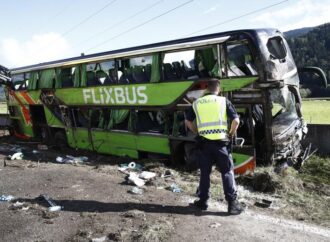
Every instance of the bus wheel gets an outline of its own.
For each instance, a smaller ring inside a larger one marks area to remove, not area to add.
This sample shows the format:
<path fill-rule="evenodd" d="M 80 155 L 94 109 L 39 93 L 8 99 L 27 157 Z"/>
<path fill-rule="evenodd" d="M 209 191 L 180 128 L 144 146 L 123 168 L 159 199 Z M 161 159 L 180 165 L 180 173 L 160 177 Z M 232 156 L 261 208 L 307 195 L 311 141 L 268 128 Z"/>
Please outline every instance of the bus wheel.
<path fill-rule="evenodd" d="M 49 135 L 49 131 L 46 127 L 42 127 L 40 131 L 40 136 L 38 137 L 41 137 L 42 143 L 43 143 L 48 145 L 52 143 L 52 138 L 50 134 Z"/>
<path fill-rule="evenodd" d="M 67 150 L 68 146 L 66 135 L 64 131 L 57 131 L 54 136 L 55 143 L 56 145 L 59 149 L 59 150 L 63 151 Z"/>

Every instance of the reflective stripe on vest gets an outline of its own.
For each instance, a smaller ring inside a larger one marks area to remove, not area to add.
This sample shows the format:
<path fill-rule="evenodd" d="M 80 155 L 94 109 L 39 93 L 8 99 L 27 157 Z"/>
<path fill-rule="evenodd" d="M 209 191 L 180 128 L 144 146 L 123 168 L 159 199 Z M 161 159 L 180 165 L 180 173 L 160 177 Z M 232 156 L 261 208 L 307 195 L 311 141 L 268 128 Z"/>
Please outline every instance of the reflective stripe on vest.
<path fill-rule="evenodd" d="M 226 98 L 214 95 L 207 95 L 196 100 L 193 104 L 193 108 L 196 115 L 197 128 L 199 135 L 211 140 L 222 140 L 227 138 L 227 134 L 228 126 L 227 121 L 226 102 Z"/>

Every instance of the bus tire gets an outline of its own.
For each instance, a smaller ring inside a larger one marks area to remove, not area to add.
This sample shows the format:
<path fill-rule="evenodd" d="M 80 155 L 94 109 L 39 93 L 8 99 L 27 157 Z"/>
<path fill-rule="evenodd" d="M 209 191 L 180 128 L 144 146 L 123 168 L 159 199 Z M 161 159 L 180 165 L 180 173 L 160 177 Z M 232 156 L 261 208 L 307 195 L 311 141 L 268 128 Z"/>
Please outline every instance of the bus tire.
<path fill-rule="evenodd" d="M 68 144 L 66 135 L 64 131 L 57 131 L 54 136 L 55 144 L 57 148 L 61 151 L 66 151 L 68 148 Z"/>
<path fill-rule="evenodd" d="M 40 132 L 41 132 L 39 137 L 41 136 L 42 143 L 49 145 L 51 144 L 53 139 L 52 138 L 47 127 L 42 127 Z"/>

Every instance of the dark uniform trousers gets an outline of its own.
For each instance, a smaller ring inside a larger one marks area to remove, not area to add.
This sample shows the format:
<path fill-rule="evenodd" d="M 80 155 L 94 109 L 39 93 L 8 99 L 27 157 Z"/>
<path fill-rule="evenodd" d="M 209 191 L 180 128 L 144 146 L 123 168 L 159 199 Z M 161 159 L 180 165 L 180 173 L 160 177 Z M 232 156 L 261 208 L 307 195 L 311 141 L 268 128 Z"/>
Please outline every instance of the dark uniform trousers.
<path fill-rule="evenodd" d="M 200 175 L 199 194 L 199 198 L 206 201 L 209 197 L 210 179 L 210 172 L 211 174 L 213 164 L 215 163 L 221 173 L 225 198 L 228 201 L 234 201 L 237 197 L 237 193 L 236 186 L 233 169 L 234 167 L 232 157 L 229 153 L 227 144 L 225 142 L 219 141 L 208 140 L 204 139 L 200 145 L 201 152 L 201 156 L 199 160 L 200 171 L 201 171 Z"/>

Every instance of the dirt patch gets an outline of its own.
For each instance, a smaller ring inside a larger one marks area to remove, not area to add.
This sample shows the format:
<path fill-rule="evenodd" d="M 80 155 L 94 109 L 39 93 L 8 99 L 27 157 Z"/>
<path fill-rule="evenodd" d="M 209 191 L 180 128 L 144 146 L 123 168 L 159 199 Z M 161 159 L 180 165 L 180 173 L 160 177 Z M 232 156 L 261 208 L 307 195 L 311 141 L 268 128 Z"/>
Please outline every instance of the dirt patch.
<path fill-rule="evenodd" d="M 0 161 L 12 153 L 11 148 L 16 145 L 20 146 L 27 155 L 22 160 L 8 161 L 5 167 L 0 162 L 0 192 L 5 195 L 13 195 L 17 200 L 0 203 L 0 213 L 4 223 L 0 223 L 0 237 L 2 241 L 149 241 L 201 241 L 205 239 L 218 242 L 220 233 L 222 240 L 235 241 L 243 238 L 247 241 L 263 240 L 277 234 L 289 239 L 312 238 L 322 241 L 322 236 L 297 231 L 291 228 L 285 228 L 266 222 L 255 221 L 255 214 L 249 215 L 250 210 L 256 213 L 274 216 L 282 219 L 286 217 L 329 226 L 326 216 L 328 210 L 324 201 L 326 193 L 317 193 L 316 199 L 311 194 L 309 199 L 315 199 L 307 205 L 303 205 L 308 193 L 319 188 L 313 183 L 302 180 L 289 180 L 301 174 L 296 172 L 291 176 L 282 176 L 273 175 L 271 170 L 262 169 L 257 170 L 256 174 L 268 173 L 272 179 L 260 179 L 268 184 L 280 181 L 279 186 L 275 184 L 275 192 L 268 192 L 267 186 L 260 192 L 255 191 L 251 182 L 239 185 L 239 199 L 247 205 L 247 213 L 237 217 L 228 217 L 226 213 L 226 205 L 223 194 L 220 173 L 214 169 L 211 176 L 211 205 L 209 211 L 201 212 L 188 205 L 194 200 L 200 173 L 187 173 L 175 167 L 168 167 L 157 158 L 154 163 L 150 160 L 133 160 L 145 170 L 155 172 L 157 176 L 141 188 L 143 192 L 139 195 L 128 193 L 135 186 L 126 182 L 126 175 L 118 170 L 121 164 L 133 161 L 127 158 L 115 158 L 76 151 L 69 152 L 64 154 L 50 148 L 35 154 L 30 151 L 37 150 L 37 144 L 25 144 L 11 143 L 0 138 L 3 142 L 0 146 Z M 56 157 L 65 155 L 80 156 L 88 156 L 89 160 L 78 165 L 56 163 Z M 63 207 L 61 211 L 48 212 L 49 205 L 43 200 L 37 199 L 41 194 L 46 194 L 58 205 Z M 267 208 L 255 206 L 256 201 L 271 200 L 271 205 Z M 16 201 L 25 204 L 14 209 L 10 209 Z M 173 184 L 179 188 L 178 194 L 169 188 Z M 320 203 L 318 207 L 308 208 L 316 203 Z M 260 232 L 251 234 L 251 230 Z M 270 226 L 273 231 L 266 231 Z M 317 219 L 311 221 L 310 216 Z M 246 180 L 251 181 L 251 177 Z"/>

